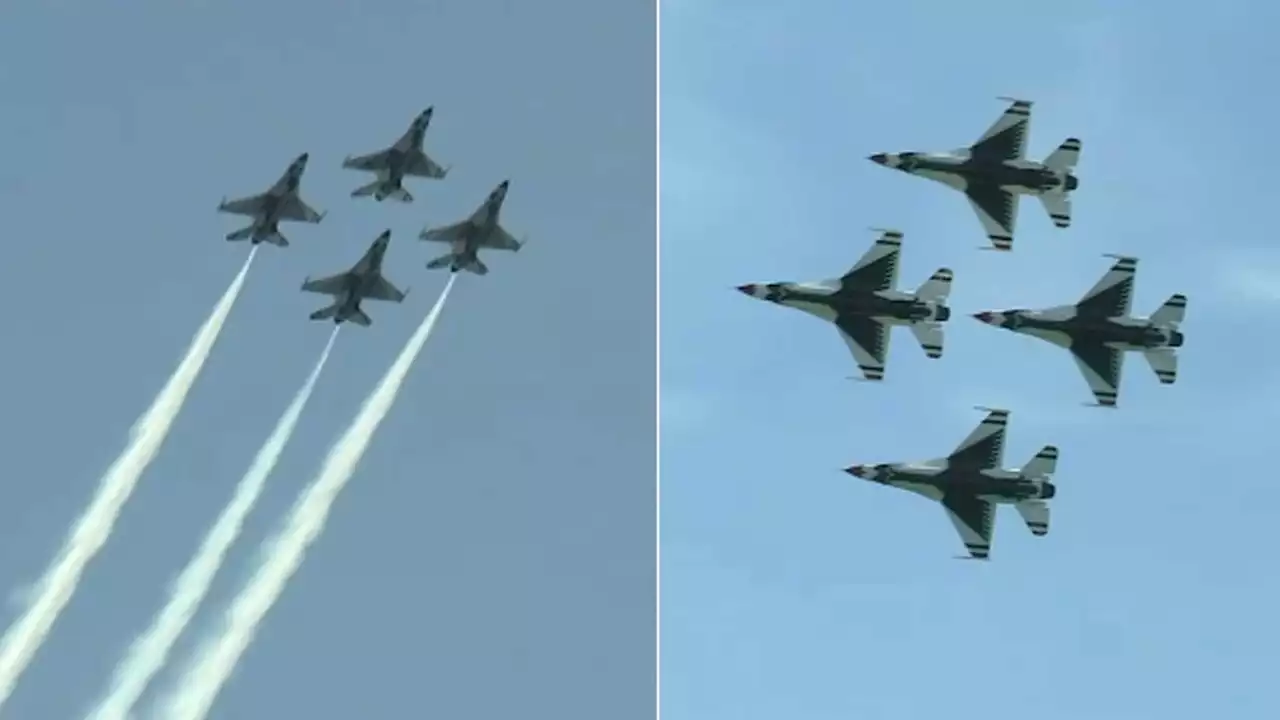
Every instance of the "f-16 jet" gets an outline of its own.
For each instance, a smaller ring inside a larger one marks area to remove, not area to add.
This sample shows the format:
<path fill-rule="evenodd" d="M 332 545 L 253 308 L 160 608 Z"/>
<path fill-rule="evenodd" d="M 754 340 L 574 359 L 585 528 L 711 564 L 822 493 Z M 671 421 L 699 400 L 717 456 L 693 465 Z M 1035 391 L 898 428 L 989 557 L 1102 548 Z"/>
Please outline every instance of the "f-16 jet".
<path fill-rule="evenodd" d="M 423 147 L 424 136 L 433 114 L 433 108 L 429 107 L 416 117 L 402 136 L 391 146 L 382 150 L 362 156 L 348 156 L 343 163 L 343 168 L 376 173 L 376 180 L 351 192 L 352 197 L 372 196 L 380 202 L 389 197 L 404 203 L 412 203 L 414 198 L 403 186 L 403 179 L 409 176 L 443 180 L 450 168 L 442 166 L 425 154 Z"/>
<path fill-rule="evenodd" d="M 320 279 L 305 279 L 301 290 L 334 296 L 334 304 L 311 313 L 310 320 L 320 320 L 332 318 L 336 325 L 348 320 L 367 328 L 373 321 L 361 308 L 362 301 L 368 299 L 400 303 L 407 295 L 383 277 L 381 268 L 391 235 L 390 229 L 378 236 L 363 257 L 348 271 Z"/>
<path fill-rule="evenodd" d="M 850 350 L 865 379 L 879 382 L 884 376 L 892 325 L 909 327 L 929 358 L 940 358 L 943 352 L 944 337 L 942 323 L 949 319 L 951 312 L 946 303 L 951 290 L 953 274 L 949 268 L 940 268 L 913 293 L 896 290 L 902 232 L 884 229 L 873 245 L 848 272 L 839 278 L 812 282 L 782 282 L 742 285 L 736 289 L 749 296 L 800 310 L 834 324 Z"/>
<path fill-rule="evenodd" d="M 1013 101 L 997 121 L 972 146 L 945 153 L 908 152 L 875 154 L 868 158 L 875 163 L 942 183 L 964 193 L 977 214 L 995 250 L 1010 251 L 1012 247 L 1020 195 L 1034 195 L 1040 200 L 1055 225 L 1060 228 L 1069 227 L 1072 217 L 1070 192 L 1078 188 L 1079 180 L 1073 173 L 1081 153 L 1081 140 L 1070 137 L 1040 163 L 1025 158 L 1032 102 L 1000 98 Z"/>
<path fill-rule="evenodd" d="M 1174 384 L 1177 378 L 1178 358 L 1175 350 L 1184 344 L 1184 336 L 1178 328 L 1185 318 L 1187 296 L 1175 293 L 1147 319 L 1130 317 L 1137 258 L 1107 255 L 1116 259 L 1115 263 L 1078 303 L 1039 310 L 1019 309 L 978 313 L 973 317 L 989 325 L 1040 338 L 1071 351 L 1099 406 L 1116 407 L 1125 352 L 1137 351 L 1142 353 L 1162 384 Z"/>
<path fill-rule="evenodd" d="M 488 196 L 483 203 L 468 219 L 449 225 L 421 231 L 419 238 L 424 241 L 449 243 L 452 247 L 450 252 L 427 263 L 428 270 L 448 266 L 453 274 L 463 269 L 482 276 L 488 273 L 488 267 L 478 259 L 478 250 L 483 248 L 513 251 L 519 251 L 526 241 L 516 239 L 500 225 L 500 213 L 509 188 L 509 180 L 503 180 Z"/>
<path fill-rule="evenodd" d="M 910 491 L 941 503 L 947 511 L 967 550 L 971 559 L 988 560 L 992 542 L 996 504 L 1013 504 L 1034 536 L 1044 536 L 1049 532 L 1050 508 L 1046 501 L 1056 496 L 1056 487 L 1050 477 L 1055 473 L 1059 452 L 1054 445 L 1044 446 L 1023 468 L 1003 469 L 1003 455 L 1009 412 L 1005 410 L 980 408 L 989 414 L 952 453 L 946 457 L 916 462 L 850 466 L 845 472 L 865 480 Z"/>
<path fill-rule="evenodd" d="M 299 198 L 300 181 L 307 165 L 309 154 L 303 153 L 291 163 L 282 176 L 268 191 L 257 195 L 229 201 L 224 197 L 218 207 L 219 211 L 253 218 L 252 225 L 226 235 L 228 241 L 249 240 L 255 245 L 265 241 L 286 248 L 290 242 L 279 232 L 278 224 L 283 221 L 292 221 L 316 224 L 322 221 L 326 213 L 317 211 Z"/>

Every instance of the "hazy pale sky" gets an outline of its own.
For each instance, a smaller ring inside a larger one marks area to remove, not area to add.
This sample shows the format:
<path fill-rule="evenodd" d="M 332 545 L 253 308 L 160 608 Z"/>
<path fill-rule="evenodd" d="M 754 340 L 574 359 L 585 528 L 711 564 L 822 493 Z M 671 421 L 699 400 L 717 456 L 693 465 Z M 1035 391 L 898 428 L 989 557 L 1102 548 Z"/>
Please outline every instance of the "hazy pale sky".
<path fill-rule="evenodd" d="M 292 248 L 263 247 L 228 325 L 174 429 L 68 609 L 5 708 L 5 718 L 79 718 L 103 689 L 127 641 L 146 624 L 322 349 L 331 325 L 306 320 L 326 299 L 298 291 L 303 278 L 346 270 L 384 228 L 393 230 L 384 273 L 412 293 L 404 304 L 366 303 L 373 327 L 346 327 L 299 428 L 194 632 L 179 648 L 185 652 L 243 581 L 259 542 L 270 533 L 441 290 L 447 275 L 422 267 L 442 249 L 416 241 L 420 228 L 463 219 L 501 179 L 512 179 L 503 224 L 531 242 L 520 254 L 490 253 L 488 277 L 461 276 L 432 338 L 321 537 L 213 710 L 215 718 L 489 717 L 650 718 L 654 715 L 655 235 L 654 12 L 650 2 L 452 0 L 432 3 L 136 2 L 117 5 L 19 0 L 6 4 L 0 28 L 0 88 L 4 93 L 0 205 L 7 248 L 0 274 L 10 309 L 0 367 L 0 436 L 9 454 L 0 515 L 0 581 L 12 589 L 39 576 L 126 437 L 243 261 L 248 246 L 222 240 L 243 222 L 214 212 L 219 199 L 263 192 L 301 151 L 312 153 L 301 195 L 328 216 L 320 226 L 285 225 Z M 389 146 L 428 104 L 436 108 L 425 149 L 453 170 L 445 181 L 408 180 L 413 205 L 348 198 L 369 176 L 339 168 L 344 156 Z"/>
<path fill-rule="evenodd" d="M 1272 522 L 1280 493 L 1271 468 L 1280 345 L 1265 333 L 1280 306 L 1280 258 L 1268 213 L 1275 185 L 1265 155 L 1280 107 L 1260 83 L 1280 59 L 1271 31 L 1280 19 L 1274 3 L 1231 1 L 1167 5 L 910 1 L 885 3 L 676 0 L 662 5 L 662 660 L 664 720 L 736 720 L 964 717 L 1124 720 L 1276 717 L 1280 710 L 1269 676 L 1278 658 Z M 941 265 L 956 270 L 945 358 L 929 361 L 907 330 L 894 331 L 883 385 L 848 382 L 857 369 L 834 329 L 804 314 L 744 297 L 732 289 L 741 283 L 829 278 L 845 272 L 875 239 L 868 225 L 903 229 L 901 287 L 914 289 Z M 983 418 L 975 403 L 1012 409 L 1005 463 L 1019 466 L 1047 442 L 1062 448 L 1051 535 L 1034 538 L 1010 508 L 999 509 L 990 564 L 953 562 L 963 548 L 943 509 L 915 495 L 855 480 L 839 470 L 853 463 L 922 459 L 947 454 Z M 1118 412 L 1082 406 L 1090 394 L 1068 354 L 1047 344 L 983 326 L 967 315 L 982 310 L 1074 303 L 1109 268 L 1105 252 L 1139 256 L 1134 311 L 1146 315 L 1176 291 L 1190 297 L 1178 385 L 1162 387 L 1140 356 L 1127 357 Z M 1005 107 L 998 94 L 1034 100 L 1028 156 L 1040 160 L 1069 135 L 1084 139 L 1073 228 L 1056 230 L 1036 200 L 1024 200 L 1013 254 L 981 253 L 982 229 L 960 193 L 873 165 L 865 156 L 880 151 L 945 150 L 970 145 Z"/>

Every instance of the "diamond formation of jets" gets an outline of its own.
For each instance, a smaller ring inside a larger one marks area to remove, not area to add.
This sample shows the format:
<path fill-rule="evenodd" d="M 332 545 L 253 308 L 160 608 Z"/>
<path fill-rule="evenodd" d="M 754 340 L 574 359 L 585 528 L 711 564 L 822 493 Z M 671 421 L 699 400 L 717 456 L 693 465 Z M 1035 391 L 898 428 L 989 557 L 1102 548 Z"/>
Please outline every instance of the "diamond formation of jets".
<path fill-rule="evenodd" d="M 348 271 L 315 280 L 307 278 L 301 286 L 302 291 L 331 295 L 335 301 L 329 306 L 313 312 L 309 318 L 313 320 L 332 319 L 335 325 L 347 321 L 367 327 L 373 323 L 371 319 L 362 309 L 361 304 L 364 299 L 401 303 L 407 295 L 386 279 L 382 274 L 382 264 L 390 241 L 391 231 L 387 230 L 376 238 L 370 247 L 357 263 Z"/>
<path fill-rule="evenodd" d="M 1026 160 L 1032 102 L 1003 98 L 1012 102 L 998 120 L 971 146 L 946 153 L 911 152 L 874 154 L 868 158 L 878 164 L 910 174 L 934 180 L 964 193 L 978 216 L 994 249 L 1007 251 L 1012 249 L 1020 195 L 1037 196 L 1057 227 L 1068 228 L 1072 219 L 1071 194 L 1080 184 L 1074 173 L 1081 151 L 1081 140 L 1070 137 L 1041 162 Z"/>
<path fill-rule="evenodd" d="M 500 225 L 500 213 L 509 189 L 510 181 L 505 180 L 491 191 L 483 203 L 465 220 L 441 227 L 425 229 L 419 234 L 419 239 L 424 241 L 448 243 L 451 247 L 450 252 L 427 263 L 427 269 L 435 269 L 447 266 L 455 273 L 462 269 L 480 275 L 488 274 L 488 267 L 478 259 L 478 250 L 482 248 L 518 252 L 526 242 L 514 237 Z"/>
<path fill-rule="evenodd" d="M 890 339 L 890 328 L 895 325 L 909 327 L 929 358 L 942 357 L 944 338 L 942 324 L 951 317 L 946 302 L 951 290 L 953 274 L 949 268 L 940 268 L 914 292 L 897 291 L 899 260 L 903 234 L 895 230 L 882 230 L 880 236 L 851 269 L 840 278 L 804 283 L 782 282 L 742 285 L 737 289 L 746 295 L 803 311 L 835 325 L 867 381 L 883 380 Z"/>
<path fill-rule="evenodd" d="M 226 235 L 228 241 L 249 240 L 255 245 L 265 241 L 286 248 L 290 242 L 279 232 L 278 224 L 283 221 L 290 221 L 317 224 L 324 219 L 326 213 L 316 211 L 300 198 L 299 191 L 301 178 L 307 166 L 309 154 L 305 152 L 292 162 L 277 182 L 264 193 L 233 200 L 222 199 L 218 211 L 252 218 L 252 225 Z"/>
<path fill-rule="evenodd" d="M 972 559 L 986 560 L 991 552 L 996 504 L 1013 504 L 1034 536 L 1046 536 L 1049 530 L 1050 510 L 1047 501 L 1056 496 L 1056 487 L 1050 478 L 1055 474 L 1059 452 L 1057 447 L 1047 444 L 1022 468 L 1008 469 L 1003 467 L 1005 436 L 1009 415 L 1008 410 L 979 408 L 988 412 L 987 416 L 952 453 L 945 457 L 914 462 L 850 466 L 845 472 L 864 480 L 909 491 L 942 503 Z"/>
<path fill-rule="evenodd" d="M 380 202 L 389 197 L 404 203 L 412 203 L 414 198 L 403 186 L 403 179 L 410 176 L 433 179 L 444 179 L 449 170 L 428 156 L 423 149 L 424 137 L 434 112 L 434 107 L 429 107 L 416 117 L 401 137 L 390 147 L 363 156 L 348 156 L 343 163 L 343 168 L 376 173 L 375 181 L 358 188 L 351 193 L 352 198 L 370 196 Z"/>
<path fill-rule="evenodd" d="M 1131 317 L 1134 284 L 1138 260 L 1133 257 L 1106 255 L 1117 260 L 1106 273 L 1077 303 L 1038 310 L 1017 309 L 977 313 L 974 317 L 986 324 L 1042 339 L 1069 350 L 1100 406 L 1116 408 L 1125 352 L 1141 352 L 1162 384 L 1174 384 L 1177 378 L 1178 360 L 1176 349 L 1183 345 L 1184 337 L 1179 327 L 1185 317 L 1187 296 L 1173 293 L 1148 319 Z"/>
<path fill-rule="evenodd" d="M 1116 408 L 1125 353 L 1140 351 L 1162 384 L 1175 384 L 1178 374 L 1178 350 L 1186 343 L 1182 329 L 1188 297 L 1175 293 L 1147 318 L 1131 316 L 1137 258 L 1110 254 L 1116 260 L 1108 272 L 1075 304 L 1035 310 L 1021 309 L 976 312 L 973 317 L 985 324 L 1036 337 L 1069 350 L 1096 400 L 1092 405 Z M 954 273 L 941 267 L 913 293 L 896 289 L 902 231 L 885 229 L 873 245 L 843 277 L 813 282 L 781 282 L 741 284 L 737 290 L 753 298 L 801 310 L 835 325 L 867 381 L 884 381 L 891 326 L 909 327 L 931 359 L 943 355 L 943 326 L 953 313 L 948 303 Z M 987 560 L 990 556 L 996 504 L 1013 505 L 1033 535 L 1047 535 L 1059 449 L 1047 444 L 1023 468 L 1003 468 L 1005 433 L 1010 410 L 982 408 L 989 414 L 951 455 L 926 461 L 852 465 L 846 473 L 877 484 L 900 488 L 942 503 L 968 551 L 967 559 Z M 1032 102 L 1002 97 L 1010 104 L 1001 116 L 972 146 L 947 153 L 907 152 L 874 154 L 868 158 L 880 165 L 939 182 L 966 194 L 991 243 L 982 249 L 1012 250 L 1020 196 L 1036 196 L 1058 229 L 1072 225 L 1074 191 L 1080 186 L 1075 172 L 1083 143 L 1071 136 L 1039 163 L 1026 158 Z"/>
<path fill-rule="evenodd" d="M 351 192 L 353 198 L 370 196 L 380 202 L 389 198 L 408 204 L 415 200 L 402 184 L 408 176 L 444 180 L 450 169 L 428 156 L 422 146 L 434 112 L 433 105 L 420 112 L 397 141 L 385 149 L 359 156 L 346 156 L 342 168 L 374 173 L 375 179 Z M 301 180 L 310 159 L 309 153 L 300 154 L 271 187 L 262 193 L 233 200 L 222 198 L 218 211 L 251 218 L 251 225 L 225 235 L 228 241 L 250 240 L 254 246 L 264 242 L 287 248 L 291 244 L 278 229 L 283 221 L 319 224 L 327 214 L 312 207 L 300 197 Z M 389 229 L 378 236 L 363 257 L 349 271 L 321 279 L 306 279 L 301 290 L 331 295 L 335 302 L 309 315 L 312 320 L 332 319 L 336 325 L 349 321 L 362 326 L 372 325 L 372 319 L 362 310 L 361 303 L 367 299 L 400 303 L 406 296 L 382 276 L 382 263 L 392 234 Z M 501 226 L 499 217 L 511 183 L 505 179 L 491 191 L 483 203 L 464 221 L 420 232 L 421 240 L 449 243 L 451 252 L 426 264 L 432 269 L 448 266 L 453 274 L 465 269 L 480 276 L 488 273 L 488 268 L 478 257 L 479 248 L 519 251 L 524 244 Z"/>

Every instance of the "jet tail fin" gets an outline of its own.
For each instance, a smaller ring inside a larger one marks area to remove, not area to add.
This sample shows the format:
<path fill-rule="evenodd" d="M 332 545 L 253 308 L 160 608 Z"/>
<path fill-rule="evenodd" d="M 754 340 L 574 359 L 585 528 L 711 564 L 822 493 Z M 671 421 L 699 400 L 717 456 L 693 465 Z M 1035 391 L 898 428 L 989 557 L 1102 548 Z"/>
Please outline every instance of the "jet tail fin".
<path fill-rule="evenodd" d="M 373 195 L 381 184 L 381 181 L 376 181 L 375 181 L 359 187 L 351 192 L 351 197 L 364 197 Z"/>
<path fill-rule="evenodd" d="M 1158 325 L 1178 325 L 1184 320 L 1187 303 L 1187 296 L 1180 294 L 1174 294 L 1148 318 L 1152 323 Z"/>
<path fill-rule="evenodd" d="M 1051 445 L 1047 445 L 1022 467 L 1020 472 L 1024 477 L 1041 479 L 1051 477 L 1056 471 L 1059 452 L 1058 447 Z"/>
<path fill-rule="evenodd" d="M 944 334 L 941 323 L 930 321 L 922 321 L 908 325 L 929 358 L 936 359 L 942 357 L 944 342 Z"/>
<path fill-rule="evenodd" d="M 372 319 L 361 309 L 358 308 L 350 312 L 346 319 L 347 320 L 363 327 L 369 327 L 372 323 Z"/>
<path fill-rule="evenodd" d="M 427 269 L 438 269 L 448 266 L 453 273 L 463 269 L 478 275 L 485 275 L 489 272 L 487 266 L 477 258 L 469 259 L 454 253 L 450 253 L 436 258 L 426 264 Z"/>
<path fill-rule="evenodd" d="M 436 258 L 430 261 L 426 265 L 426 269 L 439 269 L 453 264 L 455 258 L 454 254 L 450 253 Z"/>
<path fill-rule="evenodd" d="M 245 228 L 230 233 L 226 236 L 226 240 L 233 242 L 247 240 L 253 238 L 255 233 L 256 227 L 252 225 Z M 289 247 L 289 242 L 278 230 L 269 233 L 258 238 L 258 242 L 267 242 L 280 247 Z"/>
<path fill-rule="evenodd" d="M 1070 195 L 1058 188 L 1044 193 L 1037 196 L 1055 226 L 1059 228 L 1068 228 L 1072 221 L 1072 203 Z"/>
<path fill-rule="evenodd" d="M 1037 536 L 1043 536 L 1048 534 L 1050 522 L 1050 509 L 1047 503 L 1039 499 L 1031 499 L 1018 502 L 1015 506 L 1030 531 Z"/>
<path fill-rule="evenodd" d="M 952 288 L 953 272 L 948 268 L 940 268 L 918 288 L 915 294 L 918 299 L 926 302 L 945 303 L 948 298 Z"/>
<path fill-rule="evenodd" d="M 1174 384 L 1177 378 L 1178 366 L 1178 354 L 1172 349 L 1163 348 L 1161 349 L 1153 349 L 1144 351 L 1143 355 L 1162 384 Z"/>
<path fill-rule="evenodd" d="M 1048 169 L 1056 173 L 1067 173 L 1074 170 L 1079 161 L 1082 144 L 1078 138 L 1068 138 L 1061 143 L 1059 147 L 1045 158 L 1043 165 Z"/>
<path fill-rule="evenodd" d="M 329 319 L 335 316 L 339 308 L 338 304 L 334 304 L 318 310 L 310 314 L 309 318 L 312 320 L 318 320 Z"/>

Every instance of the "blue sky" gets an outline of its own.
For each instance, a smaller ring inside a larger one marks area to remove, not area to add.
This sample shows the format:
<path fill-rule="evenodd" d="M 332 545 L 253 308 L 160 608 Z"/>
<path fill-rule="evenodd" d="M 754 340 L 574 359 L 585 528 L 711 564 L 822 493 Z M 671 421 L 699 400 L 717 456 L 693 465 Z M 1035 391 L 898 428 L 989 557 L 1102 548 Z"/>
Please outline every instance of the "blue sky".
<path fill-rule="evenodd" d="M 1121 719 L 1202 717 L 1226 709 L 1233 718 L 1271 718 L 1280 708 L 1269 681 L 1279 637 L 1271 618 L 1280 590 L 1271 570 L 1277 486 L 1271 453 L 1280 380 L 1269 330 L 1280 303 L 1280 255 L 1268 214 L 1276 185 L 1265 155 L 1280 109 L 1257 79 L 1280 58 L 1271 30 L 1280 19 L 1274 3 L 1231 1 L 1120 8 L 1116 3 L 880 3 L 673 0 L 662 4 L 662 709 L 666 720 L 960 716 Z M 884 385 L 848 382 L 856 368 L 833 328 L 797 312 L 746 298 L 732 289 L 744 282 L 822 279 L 842 274 L 874 241 L 868 225 L 905 230 L 900 284 L 913 289 L 940 265 L 956 272 L 946 357 L 930 362 L 906 331 L 895 331 Z M 1012 408 L 1005 462 L 1018 466 L 1047 442 L 1061 446 L 1053 531 L 1035 539 L 1007 507 L 999 512 L 991 564 L 953 562 L 962 547 L 942 509 L 916 496 L 859 482 L 839 471 L 852 463 L 924 459 L 949 452 L 982 419 L 974 404 Z M 1162 387 L 1140 357 L 1128 357 L 1118 412 L 1080 406 L 1089 394 L 1068 355 L 1046 344 L 980 325 L 969 312 L 1073 303 L 1110 267 L 1104 252 L 1139 256 L 1134 309 L 1145 315 L 1178 290 L 1190 297 L 1179 385 Z M 1023 202 L 1014 254 L 978 252 L 984 234 L 962 195 L 876 166 L 864 158 L 878 151 L 945 150 L 970 144 L 1003 110 L 998 94 L 1035 100 L 1028 155 L 1040 159 L 1071 134 L 1084 140 L 1073 228 L 1057 231 L 1036 201 Z"/>
<path fill-rule="evenodd" d="M 183 566 L 322 349 L 330 327 L 305 318 L 326 299 L 297 291 L 303 278 L 349 268 L 383 228 L 394 230 L 384 272 L 412 293 L 404 305 L 371 304 L 372 328 L 345 328 L 311 405 L 197 626 L 204 627 L 243 580 L 257 545 L 275 526 L 443 287 L 446 275 L 422 268 L 439 250 L 414 239 L 421 227 L 462 219 L 501 179 L 512 178 L 503 223 L 531 243 L 520 255 L 492 254 L 490 275 L 461 277 L 433 337 L 319 540 L 229 684 L 213 717 L 480 717 L 651 718 L 654 700 L 654 20 L 648 3 L 458 1 L 441 3 L 145 2 L 108 7 L 82 2 L 9 2 L 0 29 L 0 84 L 5 94 L 0 200 L 6 246 L 0 276 L 10 308 L 0 363 L 0 437 L 8 454 L 0 515 L 0 582 L 8 589 L 37 577 L 197 329 L 242 263 L 247 247 L 222 240 L 241 220 L 214 212 L 219 199 L 262 192 L 300 152 L 311 152 L 302 197 L 330 214 L 320 226 L 285 226 L 293 247 L 262 249 L 230 321 L 172 434 L 60 622 L 4 710 L 6 718 L 78 718 L 101 691 L 125 644 L 160 606 L 166 581 Z M 413 206 L 349 199 L 368 176 L 339 169 L 343 156 L 389 145 L 427 104 L 437 107 L 426 149 L 453 170 L 444 182 L 417 181 Z"/>

